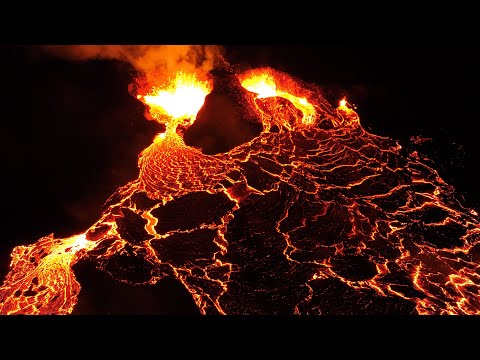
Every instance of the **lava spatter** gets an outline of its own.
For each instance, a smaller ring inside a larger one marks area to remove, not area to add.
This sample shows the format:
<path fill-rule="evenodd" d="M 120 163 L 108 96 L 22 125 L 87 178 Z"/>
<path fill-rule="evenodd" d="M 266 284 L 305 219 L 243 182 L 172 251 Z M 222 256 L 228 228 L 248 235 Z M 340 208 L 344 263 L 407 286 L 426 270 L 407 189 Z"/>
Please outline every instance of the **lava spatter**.
<path fill-rule="evenodd" d="M 184 285 L 203 314 L 480 314 L 480 277 L 478 273 L 480 256 L 480 223 L 477 212 L 463 206 L 452 187 L 416 152 L 408 153 L 393 139 L 373 135 L 363 129 L 355 109 L 343 98 L 335 108 L 327 102 L 316 87 L 268 67 L 221 78 L 222 90 L 215 88 L 215 79 L 200 80 L 193 74 L 179 73 L 171 83 L 136 97 L 148 106 L 152 117 L 167 127 L 139 157 L 139 177 L 116 191 L 107 201 L 100 219 L 82 234 L 63 239 L 49 235 L 28 246 L 20 246 L 13 249 L 10 270 L 0 290 L 0 314 L 67 314 L 72 313 L 80 288 L 71 266 L 87 259 L 117 280 L 130 284 L 154 284 L 163 277 L 174 277 Z M 215 142 L 195 141 L 185 143 L 184 135 L 195 136 L 193 125 L 202 109 L 201 126 L 212 131 L 212 137 L 236 130 L 219 121 L 223 112 L 215 113 L 214 103 L 222 103 L 230 114 L 229 124 L 259 121 L 260 132 L 226 151 L 214 151 Z M 202 145 L 214 146 L 207 150 Z"/>

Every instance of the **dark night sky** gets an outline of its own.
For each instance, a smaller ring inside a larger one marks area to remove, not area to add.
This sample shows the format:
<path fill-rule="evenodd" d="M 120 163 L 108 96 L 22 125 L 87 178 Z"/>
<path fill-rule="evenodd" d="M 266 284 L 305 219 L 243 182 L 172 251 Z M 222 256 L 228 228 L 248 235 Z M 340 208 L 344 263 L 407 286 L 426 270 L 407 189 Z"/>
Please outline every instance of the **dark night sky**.
<path fill-rule="evenodd" d="M 46 56 L 34 56 L 28 47 L 2 46 L 0 50 L 1 107 L 1 161 L 0 184 L 2 191 L 2 210 L 0 220 L 0 281 L 5 277 L 11 250 L 15 245 L 31 243 L 52 232 L 59 236 L 66 236 L 83 231 L 99 218 L 103 202 L 120 186 L 137 177 L 136 159 L 141 150 L 149 145 L 159 127 L 143 117 L 143 106 L 128 93 L 128 85 L 132 80 L 132 69 L 121 63 L 110 61 L 71 62 Z M 269 65 L 308 82 L 324 86 L 329 100 L 335 102 L 345 95 L 357 108 L 363 126 L 372 133 L 391 137 L 407 142 L 409 137 L 419 135 L 435 139 L 430 150 L 440 173 L 464 195 L 466 203 L 480 210 L 480 193 L 475 189 L 478 148 L 477 110 L 479 75 L 475 53 L 480 50 L 478 45 L 458 44 L 367 44 L 339 45 L 332 46 L 227 46 L 227 59 L 241 67 Z M 168 300 L 160 312 L 194 312 L 187 300 Z M 186 298 L 181 289 L 175 291 L 179 299 Z"/>

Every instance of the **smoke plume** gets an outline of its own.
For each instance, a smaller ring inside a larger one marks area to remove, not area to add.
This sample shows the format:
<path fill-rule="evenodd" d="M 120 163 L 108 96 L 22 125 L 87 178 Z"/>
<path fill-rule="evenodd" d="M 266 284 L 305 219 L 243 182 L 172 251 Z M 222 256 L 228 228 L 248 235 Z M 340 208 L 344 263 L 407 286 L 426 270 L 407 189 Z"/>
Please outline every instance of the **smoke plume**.
<path fill-rule="evenodd" d="M 130 63 L 137 71 L 144 73 L 146 77 L 150 80 L 154 78 L 158 81 L 159 76 L 162 78 L 170 77 L 178 71 L 195 72 L 200 75 L 205 74 L 216 66 L 215 65 L 223 61 L 223 47 L 215 45 L 45 45 L 42 49 L 56 56 L 68 59 L 80 61 L 94 59 L 109 59 L 122 61 Z"/>

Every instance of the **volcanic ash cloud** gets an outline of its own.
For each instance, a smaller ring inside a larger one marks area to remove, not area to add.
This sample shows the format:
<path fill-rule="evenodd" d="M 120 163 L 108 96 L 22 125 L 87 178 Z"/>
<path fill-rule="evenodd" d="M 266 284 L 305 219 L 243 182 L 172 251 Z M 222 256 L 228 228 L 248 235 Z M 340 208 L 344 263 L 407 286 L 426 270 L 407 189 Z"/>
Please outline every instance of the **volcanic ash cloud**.
<path fill-rule="evenodd" d="M 143 73 L 153 82 L 159 76 L 164 79 L 173 76 L 177 71 L 194 72 L 200 75 L 205 74 L 214 68 L 217 64 L 221 62 L 224 51 L 221 46 L 213 45 L 47 45 L 41 47 L 42 50 L 59 57 L 76 61 L 83 61 L 93 59 L 109 59 L 123 61 L 130 63 L 135 69 Z"/>

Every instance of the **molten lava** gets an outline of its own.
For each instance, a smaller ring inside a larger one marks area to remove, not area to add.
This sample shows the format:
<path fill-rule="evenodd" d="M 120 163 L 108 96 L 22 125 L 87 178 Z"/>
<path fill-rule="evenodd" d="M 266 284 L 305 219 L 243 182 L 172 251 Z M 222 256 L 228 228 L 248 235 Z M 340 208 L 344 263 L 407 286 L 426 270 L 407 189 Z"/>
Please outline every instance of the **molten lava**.
<path fill-rule="evenodd" d="M 245 77 L 242 81 L 242 86 L 248 90 L 258 94 L 258 99 L 273 97 L 280 97 L 289 100 L 295 107 L 301 111 L 303 115 L 300 122 L 307 125 L 312 125 L 315 121 L 316 114 L 314 106 L 308 102 L 305 97 L 299 97 L 287 91 L 284 91 L 278 88 L 277 84 L 274 79 L 273 74 L 267 72 L 263 72 L 259 74 L 255 74 Z"/>
<path fill-rule="evenodd" d="M 182 135 L 195 121 L 213 88 L 210 81 L 201 81 L 191 74 L 179 73 L 171 83 L 136 97 L 147 105 L 153 118 L 168 125 L 139 156 L 139 177 L 116 191 L 107 201 L 100 219 L 83 233 L 63 239 L 49 235 L 28 246 L 18 246 L 13 250 L 10 270 L 0 290 L 0 314 L 70 314 L 75 306 L 80 288 L 72 267 L 81 261 L 90 261 L 117 280 L 131 284 L 154 284 L 164 277 L 175 277 L 190 293 L 202 314 L 480 314 L 480 277 L 478 271 L 480 256 L 480 222 L 477 212 L 462 205 L 451 186 L 444 181 L 423 155 L 416 151 L 408 153 L 395 140 L 370 134 L 363 129 L 354 108 L 343 98 L 335 109 L 323 98 L 319 89 L 273 69 L 256 69 L 237 76 L 247 93 L 243 94 L 245 112 L 261 119 L 263 129 L 258 136 L 225 152 L 206 154 L 198 148 L 186 145 Z"/>
<path fill-rule="evenodd" d="M 202 106 L 207 95 L 211 91 L 211 87 L 208 82 L 202 82 L 198 80 L 195 74 L 187 74 L 182 72 L 178 72 L 174 80 L 164 88 L 153 88 L 146 96 L 137 95 L 138 99 L 146 103 L 157 116 L 166 115 L 174 119 L 178 119 L 189 118 L 194 119 L 199 110 Z"/>
<path fill-rule="evenodd" d="M 7 276 L 1 290 L 1 314 L 70 314 L 77 301 L 77 295 L 80 290 L 80 286 L 76 280 L 71 268 L 81 256 L 81 252 L 94 249 L 95 243 L 87 240 L 85 234 L 80 234 L 64 239 L 54 239 L 53 235 L 46 236 L 30 246 L 19 246 L 14 249 L 12 256 L 11 270 Z"/>

